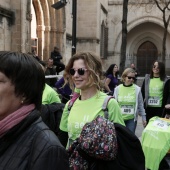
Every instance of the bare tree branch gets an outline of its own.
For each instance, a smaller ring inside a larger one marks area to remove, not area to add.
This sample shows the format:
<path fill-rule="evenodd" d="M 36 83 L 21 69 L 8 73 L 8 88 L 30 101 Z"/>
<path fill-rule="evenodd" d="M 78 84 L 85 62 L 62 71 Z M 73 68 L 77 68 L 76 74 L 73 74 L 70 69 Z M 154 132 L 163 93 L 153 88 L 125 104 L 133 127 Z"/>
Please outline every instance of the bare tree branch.
<path fill-rule="evenodd" d="M 162 61 L 165 62 L 166 50 L 166 43 L 167 35 L 168 31 L 167 31 L 170 20 L 170 14 L 167 19 L 166 17 L 166 13 L 169 9 L 170 10 L 169 6 L 170 4 L 170 0 L 168 1 L 166 0 L 162 1 L 164 0 L 159 0 L 162 2 L 158 2 L 158 0 L 154 0 L 157 6 L 160 10 L 162 12 L 162 16 L 164 25 L 164 34 L 162 44 Z M 162 4 L 162 9 L 161 7 Z"/>

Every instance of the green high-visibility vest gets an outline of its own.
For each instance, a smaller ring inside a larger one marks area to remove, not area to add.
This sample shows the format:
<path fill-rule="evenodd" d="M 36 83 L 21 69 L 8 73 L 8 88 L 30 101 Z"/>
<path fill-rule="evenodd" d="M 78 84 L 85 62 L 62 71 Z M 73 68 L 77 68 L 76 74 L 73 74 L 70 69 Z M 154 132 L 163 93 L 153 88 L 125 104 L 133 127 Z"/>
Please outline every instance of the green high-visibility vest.
<path fill-rule="evenodd" d="M 144 130 L 142 134 L 142 142 L 141 140 L 143 150 L 145 157 L 145 164 L 146 168 L 153 170 L 157 170 L 159 169 L 159 165 L 164 156 L 165 156 L 170 148 L 170 120 L 168 119 L 164 119 L 156 116 L 152 118 L 151 118 L 148 124 Z"/>

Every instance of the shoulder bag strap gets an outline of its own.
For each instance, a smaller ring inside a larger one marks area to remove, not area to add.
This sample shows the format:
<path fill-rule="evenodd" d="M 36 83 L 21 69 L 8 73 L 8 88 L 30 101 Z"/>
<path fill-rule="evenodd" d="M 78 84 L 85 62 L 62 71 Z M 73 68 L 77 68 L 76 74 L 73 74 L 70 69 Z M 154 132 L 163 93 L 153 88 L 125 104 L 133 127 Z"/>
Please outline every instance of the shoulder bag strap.
<path fill-rule="evenodd" d="M 103 112 L 104 110 L 104 116 L 107 120 L 109 116 L 108 114 L 108 110 L 107 106 L 110 99 L 115 97 L 111 96 L 106 96 L 106 99 L 105 97 L 102 107 Z"/>

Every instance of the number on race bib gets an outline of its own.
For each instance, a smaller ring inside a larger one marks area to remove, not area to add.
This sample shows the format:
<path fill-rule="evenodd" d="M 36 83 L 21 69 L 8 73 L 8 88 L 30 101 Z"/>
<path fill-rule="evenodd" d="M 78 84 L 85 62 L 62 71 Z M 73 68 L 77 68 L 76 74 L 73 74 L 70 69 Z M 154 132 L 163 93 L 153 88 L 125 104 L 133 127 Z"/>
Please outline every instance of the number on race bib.
<path fill-rule="evenodd" d="M 123 105 L 122 104 L 121 109 L 122 114 L 134 114 L 134 110 L 133 106 L 129 105 Z"/>
<path fill-rule="evenodd" d="M 162 120 L 157 119 L 157 121 L 156 119 L 153 123 L 153 127 L 154 126 L 158 128 L 160 128 L 166 130 L 168 127 L 169 125 L 170 124 Z"/>
<path fill-rule="evenodd" d="M 157 97 L 149 97 L 148 101 L 148 105 L 155 106 L 159 106 L 160 102 L 160 99 Z"/>

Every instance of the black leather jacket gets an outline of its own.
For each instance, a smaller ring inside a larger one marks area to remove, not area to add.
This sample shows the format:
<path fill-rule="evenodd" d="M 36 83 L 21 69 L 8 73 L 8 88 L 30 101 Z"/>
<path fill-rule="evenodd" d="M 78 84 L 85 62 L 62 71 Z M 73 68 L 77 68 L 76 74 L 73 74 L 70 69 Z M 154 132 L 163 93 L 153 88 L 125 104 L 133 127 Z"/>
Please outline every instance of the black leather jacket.
<path fill-rule="evenodd" d="M 67 154 L 64 148 L 59 141 L 55 134 L 43 123 L 39 113 L 37 110 L 35 110 L 21 122 L 6 133 L 4 136 L 0 138 L 0 170 L 63 170 L 68 170 L 69 166 Z"/>

